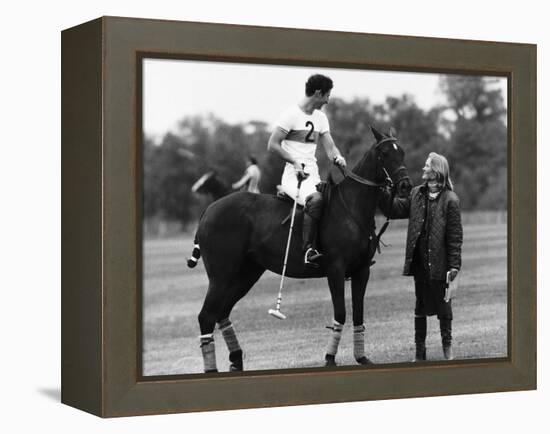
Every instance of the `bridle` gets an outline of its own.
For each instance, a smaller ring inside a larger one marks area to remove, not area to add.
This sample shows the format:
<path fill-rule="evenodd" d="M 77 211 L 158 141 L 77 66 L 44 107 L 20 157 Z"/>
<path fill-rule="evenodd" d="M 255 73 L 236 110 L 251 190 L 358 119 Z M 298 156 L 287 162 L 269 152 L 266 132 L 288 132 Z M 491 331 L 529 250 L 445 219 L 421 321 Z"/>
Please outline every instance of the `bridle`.
<path fill-rule="evenodd" d="M 393 190 L 395 185 L 392 178 L 393 178 L 402 173 L 402 176 L 398 177 L 396 183 L 398 186 L 401 181 L 408 180 L 410 181 L 410 178 L 404 165 L 397 167 L 394 171 L 393 171 L 391 175 L 388 173 L 384 166 L 382 166 L 382 168 L 386 177 L 385 180 L 385 184 Z"/>
<path fill-rule="evenodd" d="M 390 174 L 382 163 L 382 169 L 386 178 L 383 183 L 377 183 L 362 177 L 351 171 L 345 167 L 339 167 L 345 178 L 349 178 L 356 182 L 367 186 L 379 188 L 387 187 L 391 189 L 391 199 L 392 203 L 396 192 L 395 189 L 395 185 L 406 179 L 410 180 L 406 167 L 402 165 L 397 168 Z M 341 189 L 337 189 L 339 194 L 340 199 L 346 211 L 353 219 L 363 233 L 370 233 L 370 231 L 365 228 L 361 221 L 357 220 L 349 208 L 342 194 Z M 388 227 L 391 219 L 387 217 L 385 222 L 379 232 L 375 234 L 376 240 L 376 247 L 379 253 L 381 253 L 380 244 L 385 244 L 381 241 L 381 237 Z M 376 149 L 382 144 L 389 141 L 395 142 L 397 139 L 394 137 L 387 137 L 376 143 L 373 147 Z M 397 180 L 394 184 L 393 177 L 397 177 Z M 372 236 L 370 234 L 368 238 L 372 240 Z M 378 159 L 380 162 L 381 158 L 379 155 Z"/>
<path fill-rule="evenodd" d="M 390 174 L 382 163 L 382 167 L 385 177 L 384 182 L 378 183 L 362 177 L 353 172 L 346 167 L 338 167 L 342 172 L 343 176 L 361 184 L 377 188 L 390 187 L 394 193 L 394 186 L 402 181 L 407 179 L 411 181 L 406 168 L 403 164 L 397 168 Z M 382 144 L 389 141 L 394 142 L 398 139 L 394 137 L 387 137 L 378 142 L 374 145 L 374 149 L 376 149 Z M 397 178 L 397 180 L 394 184 L 393 178 L 401 173 L 401 176 Z M 378 157 L 379 162 L 382 157 Z"/>

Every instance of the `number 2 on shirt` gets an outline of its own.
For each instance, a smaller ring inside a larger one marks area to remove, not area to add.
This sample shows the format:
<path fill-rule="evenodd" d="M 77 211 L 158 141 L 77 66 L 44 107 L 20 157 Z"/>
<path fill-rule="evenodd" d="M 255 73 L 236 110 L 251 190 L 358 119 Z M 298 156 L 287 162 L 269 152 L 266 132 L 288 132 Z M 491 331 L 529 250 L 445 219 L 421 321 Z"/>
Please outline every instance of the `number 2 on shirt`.
<path fill-rule="evenodd" d="M 305 125 L 307 126 L 305 127 L 310 127 L 310 129 L 308 133 L 305 138 L 305 141 L 306 143 L 310 143 L 315 142 L 315 139 L 311 137 L 313 135 L 314 131 L 314 125 L 311 121 L 307 121 Z"/>

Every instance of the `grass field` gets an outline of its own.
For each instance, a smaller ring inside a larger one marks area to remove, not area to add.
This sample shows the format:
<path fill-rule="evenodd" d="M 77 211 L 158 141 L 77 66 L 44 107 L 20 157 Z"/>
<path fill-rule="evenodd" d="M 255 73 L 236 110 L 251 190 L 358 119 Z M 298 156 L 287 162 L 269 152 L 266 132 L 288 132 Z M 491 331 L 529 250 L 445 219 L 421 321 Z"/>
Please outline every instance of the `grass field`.
<path fill-rule="evenodd" d="M 192 250 L 192 239 L 186 236 L 168 239 L 145 240 L 144 247 L 143 334 L 144 338 L 143 359 L 144 376 L 201 373 L 203 368 L 198 338 L 200 333 L 197 318 L 207 288 L 208 280 L 201 261 L 195 269 L 186 268 L 186 258 Z M 324 327 L 332 322 L 332 306 L 326 279 L 286 279 L 282 310 L 289 318 L 284 322 L 267 315 L 267 310 L 275 306 L 280 277 L 267 271 L 246 297 L 237 304 L 231 316 L 245 355 L 245 370 L 315 367 L 322 366 L 325 349 L 330 331 Z M 463 264 L 458 292 L 453 301 L 453 344 L 456 359 L 505 357 L 507 353 L 507 295 L 506 224 L 469 224 L 464 226 Z M 397 363 L 411 360 L 414 351 L 413 330 L 414 288 L 412 278 L 401 276 L 404 257 L 405 227 L 390 227 L 383 239 L 389 246 L 376 256 L 365 298 L 366 354 L 376 363 Z M 353 365 L 351 319 L 350 283 L 346 282 L 347 319 L 337 359 L 338 365 Z M 442 359 L 438 320 L 431 316 L 428 321 L 427 353 L 429 361 Z M 218 367 L 220 371 L 228 371 L 228 353 L 220 332 L 215 332 Z"/>

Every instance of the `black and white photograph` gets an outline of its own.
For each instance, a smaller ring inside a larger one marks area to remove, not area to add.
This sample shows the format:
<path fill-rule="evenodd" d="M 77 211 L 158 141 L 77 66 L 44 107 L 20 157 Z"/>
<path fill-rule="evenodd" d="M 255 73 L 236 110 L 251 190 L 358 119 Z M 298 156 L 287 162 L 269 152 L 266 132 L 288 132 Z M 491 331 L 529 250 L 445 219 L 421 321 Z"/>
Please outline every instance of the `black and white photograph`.
<path fill-rule="evenodd" d="M 505 76 L 294 66 L 160 58 L 156 56 L 141 59 L 141 101 L 142 229 L 141 364 L 143 377 L 245 371 L 286 370 L 323 367 L 436 362 L 508 358 L 508 93 L 508 82 Z"/>
<path fill-rule="evenodd" d="M 2 124 L 7 135 L 2 143 L 2 316 L 2 432 L 105 434 L 183 433 L 198 434 L 343 434 L 347 431 L 454 434 L 539 432 L 548 425 L 550 332 L 549 218 L 550 150 L 550 28 L 544 2 L 466 1 L 449 3 L 433 0 L 380 2 L 285 0 L 264 4 L 247 0 L 189 2 L 128 0 L 61 3 L 32 1 L 7 2 L 3 10 Z"/>

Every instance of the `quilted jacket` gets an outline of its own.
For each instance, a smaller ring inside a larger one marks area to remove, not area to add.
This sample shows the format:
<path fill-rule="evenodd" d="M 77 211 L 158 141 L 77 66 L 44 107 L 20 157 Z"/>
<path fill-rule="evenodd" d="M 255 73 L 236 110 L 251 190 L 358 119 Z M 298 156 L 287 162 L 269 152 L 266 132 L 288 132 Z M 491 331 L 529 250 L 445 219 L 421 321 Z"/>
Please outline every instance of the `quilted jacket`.
<path fill-rule="evenodd" d="M 437 200 L 433 221 L 431 222 L 428 246 L 428 267 L 431 279 L 438 280 L 445 280 L 447 271 L 451 268 L 461 269 L 461 253 L 463 238 L 463 233 L 458 196 L 452 191 L 447 189 L 442 191 Z M 427 186 L 423 184 L 414 188 L 407 198 L 394 198 L 392 203 L 390 193 L 386 191 L 380 205 L 381 210 L 392 219 L 409 218 L 404 269 L 403 275 L 413 275 L 412 264 L 415 247 L 424 225 L 427 190 Z"/>

